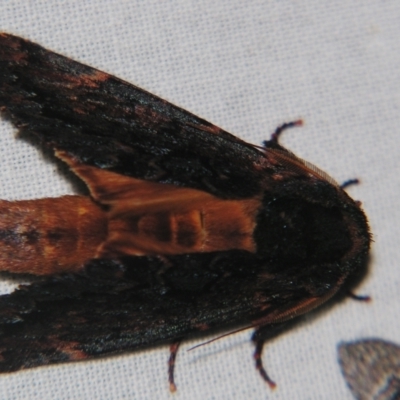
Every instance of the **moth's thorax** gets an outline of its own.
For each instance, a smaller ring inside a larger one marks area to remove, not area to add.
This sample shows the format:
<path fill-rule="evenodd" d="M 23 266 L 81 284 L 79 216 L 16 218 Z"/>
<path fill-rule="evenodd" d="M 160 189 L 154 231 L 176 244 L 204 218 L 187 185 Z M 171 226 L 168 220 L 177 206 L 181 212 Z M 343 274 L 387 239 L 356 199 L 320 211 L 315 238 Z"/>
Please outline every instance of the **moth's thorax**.
<path fill-rule="evenodd" d="M 267 192 L 262 202 L 262 207 L 258 215 L 257 222 L 254 234 L 258 254 L 267 258 L 281 267 L 288 265 L 292 267 L 298 265 L 320 265 L 338 262 L 348 259 L 365 252 L 368 248 L 370 239 L 368 234 L 364 235 L 368 228 L 364 214 L 357 204 L 339 187 L 324 181 L 303 179 L 296 181 L 286 182 L 274 193 Z"/>

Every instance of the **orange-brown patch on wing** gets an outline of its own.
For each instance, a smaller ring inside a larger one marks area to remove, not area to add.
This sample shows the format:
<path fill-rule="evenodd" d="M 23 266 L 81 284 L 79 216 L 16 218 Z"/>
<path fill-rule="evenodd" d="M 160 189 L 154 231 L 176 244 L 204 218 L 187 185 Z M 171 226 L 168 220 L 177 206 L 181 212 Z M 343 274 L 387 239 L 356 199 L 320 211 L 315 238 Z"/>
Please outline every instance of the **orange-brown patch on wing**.
<path fill-rule="evenodd" d="M 58 152 L 57 156 L 69 164 L 74 172 L 87 184 L 94 199 L 100 203 L 109 206 L 108 216 L 109 220 L 107 240 L 99 251 L 99 256 L 114 256 L 120 254 L 139 255 L 162 254 L 167 255 L 200 252 L 222 251 L 234 249 L 239 249 L 256 252 L 253 236 L 258 211 L 261 205 L 259 199 L 235 200 L 223 200 L 203 191 L 141 180 L 125 176 L 79 163 L 65 152 Z"/>
<path fill-rule="evenodd" d="M 110 75 L 104 72 L 94 69 L 91 73 L 85 74 L 75 75 L 67 73 L 62 74 L 63 80 L 61 84 L 66 87 L 73 88 L 79 86 L 83 86 L 93 88 L 97 88 L 103 82 L 110 78 Z"/>
<path fill-rule="evenodd" d="M 148 127 L 154 127 L 169 121 L 169 117 L 168 116 L 153 109 L 147 106 L 143 106 L 139 104 L 135 105 L 135 113 L 138 118 L 140 118 L 141 124 Z"/>
<path fill-rule="evenodd" d="M 65 196 L 58 198 L 48 198 L 36 200 L 12 201 L 0 200 L 0 270 L 9 272 L 42 275 L 79 271 L 88 260 L 96 257 L 98 248 L 105 239 L 107 234 L 107 221 L 106 216 L 102 209 L 89 198 L 80 196 Z"/>
<path fill-rule="evenodd" d="M 50 335 L 47 339 L 45 346 L 54 351 L 60 352 L 70 361 L 77 361 L 84 360 L 91 357 L 81 349 L 80 350 L 81 344 L 75 341 L 69 341 L 63 340 L 54 335 Z"/>

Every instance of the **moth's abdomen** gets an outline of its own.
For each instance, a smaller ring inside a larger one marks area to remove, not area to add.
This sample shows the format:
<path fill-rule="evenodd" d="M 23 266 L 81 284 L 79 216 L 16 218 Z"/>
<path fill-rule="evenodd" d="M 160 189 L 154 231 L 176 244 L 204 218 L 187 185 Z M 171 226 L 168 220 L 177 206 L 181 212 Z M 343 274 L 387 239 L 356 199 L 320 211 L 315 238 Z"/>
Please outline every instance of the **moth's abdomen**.
<path fill-rule="evenodd" d="M 107 232 L 107 221 L 104 212 L 90 198 L 79 196 L 65 196 L 58 198 L 48 198 L 36 200 L 17 201 L 13 202 L 0 200 L 0 270 L 21 273 L 27 273 L 41 275 L 79 271 L 87 261 L 96 257 L 98 247 L 105 239 Z"/>

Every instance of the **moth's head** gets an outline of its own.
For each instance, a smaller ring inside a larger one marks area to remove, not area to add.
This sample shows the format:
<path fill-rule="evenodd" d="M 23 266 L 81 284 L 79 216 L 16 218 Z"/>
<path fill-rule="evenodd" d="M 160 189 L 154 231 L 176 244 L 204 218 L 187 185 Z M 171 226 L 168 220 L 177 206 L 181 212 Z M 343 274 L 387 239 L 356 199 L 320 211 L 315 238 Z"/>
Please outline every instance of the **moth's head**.
<path fill-rule="evenodd" d="M 281 265 L 304 265 L 339 262 L 357 247 L 364 248 L 369 245 L 369 235 L 365 217 L 359 206 L 344 193 L 340 188 L 322 180 L 294 180 L 290 182 L 283 183 L 281 187 L 273 192 L 266 192 L 263 201 L 263 206 L 258 215 L 257 224 L 254 235 L 256 242 L 258 253 Z M 357 238 L 361 235 L 365 243 L 360 243 Z"/>

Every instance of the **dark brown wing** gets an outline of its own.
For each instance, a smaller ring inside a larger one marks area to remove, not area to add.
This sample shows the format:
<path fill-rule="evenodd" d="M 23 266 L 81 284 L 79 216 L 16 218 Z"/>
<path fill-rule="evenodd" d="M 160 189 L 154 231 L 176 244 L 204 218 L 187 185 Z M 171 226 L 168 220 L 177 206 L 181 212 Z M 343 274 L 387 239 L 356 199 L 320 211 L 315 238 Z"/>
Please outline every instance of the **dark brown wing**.
<path fill-rule="evenodd" d="M 200 189 L 222 197 L 237 198 L 247 198 L 259 192 L 264 170 L 253 168 L 263 156 L 257 149 L 206 121 L 122 80 L 45 49 L 29 41 L 4 33 L 0 37 L 0 106 L 7 111 L 16 125 L 36 134 L 53 148 L 65 151 L 82 163 L 133 177 Z"/>
<path fill-rule="evenodd" d="M 257 287 L 259 266 L 253 257 L 243 252 L 233 252 L 231 256 L 222 257 L 216 254 L 203 254 L 196 257 L 178 256 L 170 258 L 172 267 L 160 276 L 159 272 L 163 267 L 162 261 L 145 257 L 128 258 L 119 263 L 105 260 L 89 263 L 83 275 L 67 275 L 48 279 L 23 287 L 9 295 L 0 296 L 0 371 L 4 372 L 59 362 L 74 361 L 138 348 L 183 337 L 192 332 L 208 330 L 214 327 L 223 327 L 234 323 L 249 324 L 260 315 L 259 304 L 255 303 L 253 290 Z M 275 283 L 270 280 L 271 295 L 265 298 L 265 305 L 273 312 L 288 301 L 274 290 Z M 302 295 L 296 288 L 296 297 Z"/>

